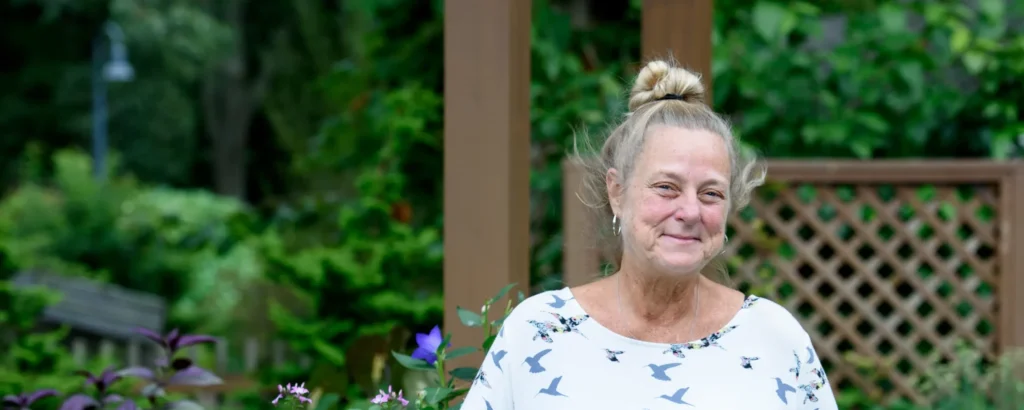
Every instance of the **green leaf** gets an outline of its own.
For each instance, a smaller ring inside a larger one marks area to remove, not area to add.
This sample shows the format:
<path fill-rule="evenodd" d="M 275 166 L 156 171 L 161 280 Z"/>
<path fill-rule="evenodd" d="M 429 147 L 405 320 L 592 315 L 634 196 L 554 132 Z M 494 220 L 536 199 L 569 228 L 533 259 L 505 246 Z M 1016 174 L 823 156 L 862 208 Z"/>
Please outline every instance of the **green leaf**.
<path fill-rule="evenodd" d="M 437 348 L 434 354 L 440 357 L 442 352 L 443 351 L 448 347 L 450 343 L 451 335 L 450 333 L 446 334 Z"/>
<path fill-rule="evenodd" d="M 466 346 L 468 347 L 462 347 L 454 349 L 446 353 L 445 358 L 449 360 L 460 357 L 477 352 L 478 348 Z"/>
<path fill-rule="evenodd" d="M 438 404 L 443 400 L 447 398 L 449 394 L 453 393 L 453 389 L 445 387 L 432 387 L 425 389 L 425 399 L 429 404 L 434 405 Z"/>
<path fill-rule="evenodd" d="M 775 43 L 780 36 L 783 25 L 783 21 L 787 14 L 787 10 L 782 6 L 773 2 L 763 1 L 759 1 L 754 8 L 751 13 L 753 17 L 753 25 L 758 34 L 768 43 Z"/>
<path fill-rule="evenodd" d="M 511 283 L 502 288 L 493 298 L 491 298 L 488 304 L 492 304 L 502 299 L 510 290 L 516 286 L 516 283 Z"/>
<path fill-rule="evenodd" d="M 336 407 L 340 400 L 340 396 L 335 393 L 329 393 L 320 398 L 315 409 L 316 410 L 328 410 Z"/>
<path fill-rule="evenodd" d="M 964 67 L 972 74 L 979 74 L 982 70 L 986 62 L 986 56 L 980 52 L 974 51 L 968 51 L 963 57 Z"/>
<path fill-rule="evenodd" d="M 450 410 L 460 410 L 463 403 L 459 403 L 450 407 Z"/>
<path fill-rule="evenodd" d="M 523 292 L 522 291 L 518 291 L 517 293 L 517 297 L 518 301 L 517 303 L 521 303 L 525 300 L 525 296 Z"/>
<path fill-rule="evenodd" d="M 484 351 L 488 351 L 491 347 L 496 339 L 497 335 L 495 334 L 496 335 L 491 335 L 486 339 L 485 340 L 483 344 L 483 349 Z"/>
<path fill-rule="evenodd" d="M 967 26 L 959 24 L 952 28 L 954 29 L 950 37 L 950 47 L 953 52 L 958 54 L 966 51 L 971 41 L 971 33 Z"/>
<path fill-rule="evenodd" d="M 435 368 L 425 361 L 421 359 L 414 358 L 410 356 L 402 354 L 392 351 L 392 354 L 398 362 L 407 368 L 415 370 L 432 370 Z"/>
<path fill-rule="evenodd" d="M 474 312 L 470 311 L 457 306 L 457 313 L 463 325 L 470 327 L 481 327 L 483 322 L 481 315 Z"/>
<path fill-rule="evenodd" d="M 338 366 L 342 366 L 346 363 L 344 352 L 340 349 L 321 339 L 313 339 L 312 346 L 316 352 L 333 364 Z"/>
<path fill-rule="evenodd" d="M 469 381 L 474 379 L 479 370 L 475 368 L 467 367 L 462 367 L 451 370 L 449 374 L 456 378 Z"/>

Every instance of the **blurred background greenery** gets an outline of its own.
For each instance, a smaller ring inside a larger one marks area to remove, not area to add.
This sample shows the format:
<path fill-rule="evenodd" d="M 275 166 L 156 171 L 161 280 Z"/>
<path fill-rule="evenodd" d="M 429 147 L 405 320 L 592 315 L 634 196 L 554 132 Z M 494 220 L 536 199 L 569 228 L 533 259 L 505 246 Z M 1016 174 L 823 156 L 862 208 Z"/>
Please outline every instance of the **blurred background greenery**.
<path fill-rule="evenodd" d="M 163 297 L 169 305 L 168 326 L 233 338 L 285 339 L 293 351 L 315 358 L 312 366 L 269 367 L 258 375 L 264 386 L 300 379 L 357 403 L 380 385 L 403 380 L 399 366 L 381 366 L 389 349 L 405 347 L 412 332 L 423 332 L 441 321 L 442 208 L 443 0 L 312 1 L 164 0 L 11 0 L 0 3 L 3 60 L 0 72 L 0 188 L 0 285 L 21 271 L 40 270 L 81 276 Z M 728 114 L 745 142 L 771 157 L 893 158 L 898 157 L 1020 157 L 1024 137 L 1024 4 L 1010 0 L 838 0 L 818 2 L 791 0 L 716 0 L 713 69 L 715 108 Z M 533 0 L 531 116 L 531 275 L 536 291 L 561 286 L 561 161 L 575 129 L 598 130 L 624 110 L 624 87 L 640 60 L 640 1 Z M 0 328 L 16 329 L 6 346 L 21 346 L 26 358 L 0 362 L 0 394 L 42 385 L 67 386 L 67 381 L 50 381 L 72 367 L 58 334 L 32 332 L 32 322 L 49 298 L 2 285 Z M 136 74 L 132 82 L 109 84 L 111 177 L 101 184 L 90 175 L 90 43 L 108 19 L 121 24 Z M 235 393 L 249 409 L 267 405 L 268 395 L 253 388 Z M 856 391 L 846 393 L 844 408 L 868 408 Z"/>

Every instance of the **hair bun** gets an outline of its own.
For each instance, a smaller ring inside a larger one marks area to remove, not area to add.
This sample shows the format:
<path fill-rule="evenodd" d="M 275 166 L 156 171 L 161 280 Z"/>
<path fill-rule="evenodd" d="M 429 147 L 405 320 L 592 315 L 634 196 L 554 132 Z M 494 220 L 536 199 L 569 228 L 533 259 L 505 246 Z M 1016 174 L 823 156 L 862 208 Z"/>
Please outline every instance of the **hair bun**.
<path fill-rule="evenodd" d="M 662 60 L 655 60 L 649 62 L 638 74 L 631 91 L 629 101 L 629 111 L 635 111 L 645 104 L 661 99 L 668 95 L 675 97 L 674 99 L 692 103 L 704 103 L 705 90 L 699 75 L 668 61 Z"/>

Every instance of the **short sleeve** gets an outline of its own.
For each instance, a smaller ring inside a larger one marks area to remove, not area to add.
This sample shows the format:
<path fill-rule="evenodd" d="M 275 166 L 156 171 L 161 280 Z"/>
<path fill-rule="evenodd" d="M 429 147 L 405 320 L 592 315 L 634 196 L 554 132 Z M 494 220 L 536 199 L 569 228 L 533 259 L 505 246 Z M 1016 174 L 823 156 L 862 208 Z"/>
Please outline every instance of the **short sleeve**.
<path fill-rule="evenodd" d="M 798 403 L 797 409 L 805 410 L 838 410 L 837 402 L 833 391 L 833 387 L 830 383 L 809 334 L 801 328 L 804 338 L 804 345 L 800 347 L 806 350 L 808 356 L 809 372 L 801 377 L 802 382 L 798 387 L 798 393 L 802 396 Z"/>
<path fill-rule="evenodd" d="M 465 399 L 461 408 L 463 410 L 510 410 L 514 409 L 511 376 L 512 371 L 511 362 L 511 346 L 507 341 L 505 333 L 509 323 L 507 319 L 500 329 L 496 338 L 489 351 L 485 353 L 485 357 Z"/>

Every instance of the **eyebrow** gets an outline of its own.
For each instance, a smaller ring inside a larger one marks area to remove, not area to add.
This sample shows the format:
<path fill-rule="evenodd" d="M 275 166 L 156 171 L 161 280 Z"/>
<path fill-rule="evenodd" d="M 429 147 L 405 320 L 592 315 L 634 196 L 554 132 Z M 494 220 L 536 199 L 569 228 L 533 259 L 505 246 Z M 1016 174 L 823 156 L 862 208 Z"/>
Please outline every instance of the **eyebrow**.
<path fill-rule="evenodd" d="M 679 181 L 685 181 L 686 179 L 679 174 L 673 171 L 659 171 L 654 174 L 654 177 L 667 177 Z M 727 185 L 728 181 L 723 177 L 716 173 L 712 173 L 712 177 L 710 178 L 710 182 L 721 185 Z"/>

